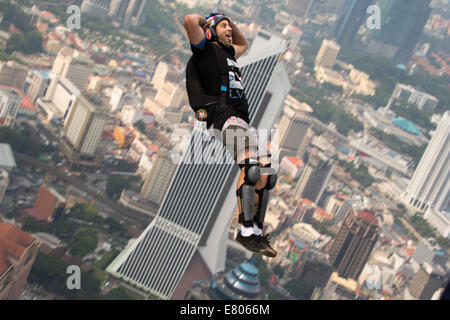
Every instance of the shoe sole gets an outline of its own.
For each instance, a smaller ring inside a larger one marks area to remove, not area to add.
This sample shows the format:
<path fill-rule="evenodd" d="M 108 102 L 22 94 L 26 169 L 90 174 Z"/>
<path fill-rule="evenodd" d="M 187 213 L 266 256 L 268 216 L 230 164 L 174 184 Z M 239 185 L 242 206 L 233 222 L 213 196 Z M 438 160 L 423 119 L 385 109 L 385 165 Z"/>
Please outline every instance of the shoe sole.
<path fill-rule="evenodd" d="M 265 255 L 266 253 L 266 251 L 260 250 L 259 251 L 252 248 L 248 246 L 244 243 L 240 241 L 237 238 L 236 241 L 249 251 L 250 251 L 257 254 Z"/>

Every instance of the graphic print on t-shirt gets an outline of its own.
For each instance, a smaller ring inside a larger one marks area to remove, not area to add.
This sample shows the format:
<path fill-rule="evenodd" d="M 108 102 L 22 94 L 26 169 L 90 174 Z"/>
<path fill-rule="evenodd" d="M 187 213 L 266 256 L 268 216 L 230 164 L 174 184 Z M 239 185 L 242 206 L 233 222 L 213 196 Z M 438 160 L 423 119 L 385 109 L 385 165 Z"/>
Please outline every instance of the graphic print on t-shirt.
<path fill-rule="evenodd" d="M 244 88 L 241 77 L 235 70 L 237 69 L 237 63 L 231 59 L 227 58 L 227 62 L 229 67 L 229 94 L 231 99 L 240 99 L 244 97 Z M 235 68 L 230 68 L 233 67 Z"/>

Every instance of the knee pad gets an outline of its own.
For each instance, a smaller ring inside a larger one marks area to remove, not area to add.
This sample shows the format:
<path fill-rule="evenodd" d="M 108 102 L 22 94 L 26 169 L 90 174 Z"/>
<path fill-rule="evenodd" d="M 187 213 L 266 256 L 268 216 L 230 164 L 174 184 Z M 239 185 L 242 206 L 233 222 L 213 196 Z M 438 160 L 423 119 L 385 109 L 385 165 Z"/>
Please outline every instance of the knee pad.
<path fill-rule="evenodd" d="M 245 163 L 243 164 L 239 164 L 240 169 L 241 168 L 245 168 L 244 172 L 245 176 L 244 179 L 244 184 L 253 185 L 254 187 L 259 180 L 261 176 L 261 171 L 259 163 L 255 160 L 251 159 L 245 159 Z"/>
<path fill-rule="evenodd" d="M 267 182 L 266 189 L 270 190 L 274 188 L 276 184 L 278 179 L 278 175 L 274 174 L 276 175 L 269 175 L 268 178 Z"/>
<path fill-rule="evenodd" d="M 245 168 L 245 173 L 244 182 L 238 190 L 237 189 L 236 195 L 240 197 L 242 212 L 239 217 L 239 222 L 248 227 L 252 227 L 255 213 L 255 185 L 259 180 L 261 175 L 259 166 L 257 162 L 250 159 L 246 159 L 245 164 L 240 165 L 241 168 Z"/>

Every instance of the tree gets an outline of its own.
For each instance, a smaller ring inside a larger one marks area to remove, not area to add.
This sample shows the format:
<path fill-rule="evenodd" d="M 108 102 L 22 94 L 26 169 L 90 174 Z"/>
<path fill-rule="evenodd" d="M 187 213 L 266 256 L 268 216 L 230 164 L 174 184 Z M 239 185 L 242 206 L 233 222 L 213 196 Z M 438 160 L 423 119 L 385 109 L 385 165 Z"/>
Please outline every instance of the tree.
<path fill-rule="evenodd" d="M 139 120 L 137 121 L 132 125 L 137 128 L 140 132 L 145 134 L 146 125 L 144 121 L 143 120 Z"/>
<path fill-rule="evenodd" d="M 308 300 L 309 298 L 308 291 L 304 284 L 298 280 L 297 279 L 293 279 L 289 281 L 288 281 L 284 287 L 290 293 L 295 297 L 300 300 Z"/>
<path fill-rule="evenodd" d="M 86 229 L 77 233 L 72 241 L 69 246 L 70 253 L 74 256 L 78 255 L 83 257 L 87 254 L 95 249 L 97 245 L 98 241 L 96 236 L 97 234 L 95 230 Z"/>

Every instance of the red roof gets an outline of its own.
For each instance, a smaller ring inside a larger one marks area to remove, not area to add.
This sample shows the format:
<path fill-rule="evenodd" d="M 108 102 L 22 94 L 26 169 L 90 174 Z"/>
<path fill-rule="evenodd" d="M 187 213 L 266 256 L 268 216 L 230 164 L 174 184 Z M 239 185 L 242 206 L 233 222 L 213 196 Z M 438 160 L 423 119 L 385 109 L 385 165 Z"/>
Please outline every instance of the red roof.
<path fill-rule="evenodd" d="M 35 239 L 27 233 L 12 225 L 0 222 L 0 278 L 5 271 L 9 268 L 11 264 L 7 256 L 12 256 L 19 260 L 22 257 L 26 249 L 32 244 Z"/>
<path fill-rule="evenodd" d="M 298 157 L 290 156 L 286 156 L 287 160 L 289 161 L 298 167 L 300 167 L 304 166 L 304 162 L 300 159 Z"/>
<path fill-rule="evenodd" d="M 378 223 L 378 221 L 372 212 L 365 210 L 363 211 L 358 211 L 358 215 L 357 213 L 358 218 L 362 219 L 369 223 L 377 225 Z"/>
<path fill-rule="evenodd" d="M 22 102 L 20 107 L 23 109 L 35 111 L 37 111 L 37 109 L 32 102 L 32 99 L 29 97 L 25 96 L 22 98 Z"/>

